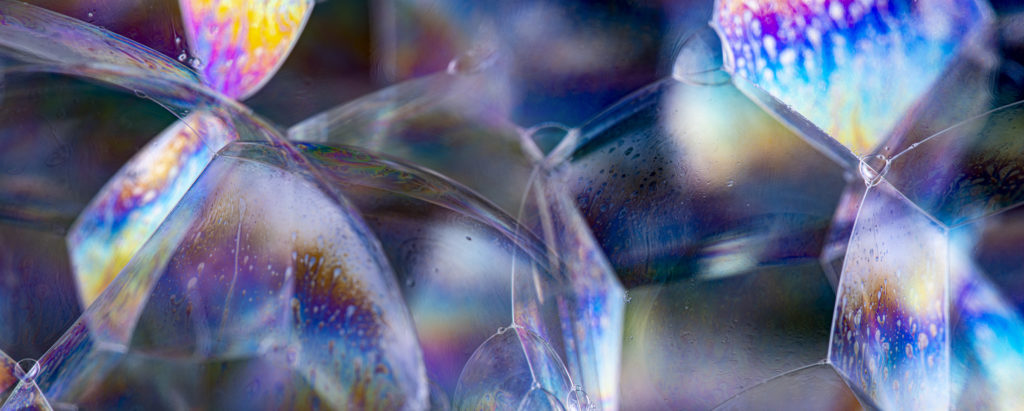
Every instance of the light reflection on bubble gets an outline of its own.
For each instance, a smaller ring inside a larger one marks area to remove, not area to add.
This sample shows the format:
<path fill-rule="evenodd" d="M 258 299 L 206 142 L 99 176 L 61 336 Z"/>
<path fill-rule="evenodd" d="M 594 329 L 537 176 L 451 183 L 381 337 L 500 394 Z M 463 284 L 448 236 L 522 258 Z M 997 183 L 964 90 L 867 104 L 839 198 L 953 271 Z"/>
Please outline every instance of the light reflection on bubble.
<path fill-rule="evenodd" d="M 976 242 L 978 225 L 962 227 L 950 233 L 950 297 L 952 398 L 956 408 L 991 409 L 1012 409 L 1024 406 L 1024 397 L 1019 388 L 1024 375 L 1024 324 L 1019 313 L 970 257 L 969 251 Z"/>
<path fill-rule="evenodd" d="M 456 409 L 518 409 L 522 401 L 529 401 L 530 392 L 537 389 L 545 390 L 562 403 L 567 399 L 573 387 L 564 367 L 555 352 L 540 338 L 528 330 L 520 327 L 502 328 L 477 349 L 467 363 L 459 379 L 459 384 L 456 389 L 453 404 Z"/>
<path fill-rule="evenodd" d="M 786 0 L 781 2 L 718 0 L 712 23 L 724 39 L 727 69 L 731 72 L 748 79 L 804 116 L 856 154 L 871 154 L 945 71 L 962 48 L 977 46 L 974 37 L 988 34 L 991 16 L 987 5 L 973 0 L 957 1 L 859 1 L 855 2 Z"/>
<path fill-rule="evenodd" d="M 182 1 L 193 54 L 181 58 L 202 74 L 109 32 L 22 4 L 0 4 L 0 94 L 4 176 L 0 181 L 0 290 L 8 303 L 0 312 L 0 396 L 11 394 L 5 408 L 51 407 L 396 408 L 495 406 L 521 409 L 742 408 L 792 405 L 794 397 L 814 408 L 1019 408 L 1022 359 L 1019 166 L 1016 162 L 1019 104 L 986 113 L 996 62 L 984 31 L 989 22 L 987 5 L 971 2 L 719 2 L 714 25 L 684 39 L 670 79 L 655 82 L 576 129 L 573 121 L 648 74 L 616 77 L 646 46 L 645 39 L 626 36 L 616 24 L 592 32 L 573 25 L 594 11 L 582 3 L 572 20 L 562 4 L 533 0 L 509 8 L 481 5 L 482 16 L 395 0 L 381 9 L 411 13 L 412 24 L 435 29 L 455 48 L 481 42 L 445 64 L 449 70 L 388 88 L 299 123 L 283 141 L 279 131 L 233 100 L 256 92 L 287 56 L 313 6 L 309 0 L 229 7 L 229 2 Z M 70 271 L 73 262 L 86 312 L 33 367 L 3 364 L 13 358 L 36 358 L 78 313 Z M 605 74 L 611 90 L 552 97 L 594 72 Z M 396 48 L 384 65 L 398 77 L 421 67 Z M 83 148 L 99 136 L 120 142 L 110 156 Z M 129 155 L 160 129 L 166 130 L 114 175 Z M 516 125 L 540 112 L 559 120 Z M 48 281 L 21 282 L 26 272 Z M 894 66 L 881 77 L 878 62 Z M 486 20 L 478 32 L 464 26 Z M 967 115 L 970 120 L 936 134 Z"/>
<path fill-rule="evenodd" d="M 828 360 L 855 386 L 879 406 L 885 408 L 946 408 L 950 405 L 949 311 L 947 282 L 948 258 L 945 228 L 922 213 L 887 183 L 887 181 L 868 189 L 855 224 L 846 255 L 838 292 Z"/>
<path fill-rule="evenodd" d="M 323 192 L 301 172 L 285 146 L 276 149 L 268 145 L 261 149 L 227 150 L 210 165 L 135 258 L 64 338 L 41 361 L 40 387 L 51 400 L 97 406 L 114 404 L 136 390 L 148 394 L 129 400 L 139 404 L 160 400 L 161 392 L 137 385 L 163 381 L 183 399 L 214 404 L 229 400 L 249 383 L 284 384 L 285 390 L 258 390 L 243 402 L 290 407 L 318 402 L 335 408 L 363 404 L 389 408 L 426 403 L 427 391 L 422 362 L 410 321 L 391 271 L 367 228 L 337 195 Z M 137 377 L 142 369 L 165 376 L 184 375 L 218 364 L 222 374 L 209 375 L 201 385 L 190 385 L 188 380 L 152 380 Z M 278 198 L 274 203 L 258 200 L 268 196 Z"/>
<path fill-rule="evenodd" d="M 237 137 L 224 121 L 209 112 L 199 111 L 176 123 L 159 135 L 116 174 L 81 214 L 70 230 L 68 241 L 83 305 L 88 306 L 114 278 L 137 250 L 171 211 L 220 148 Z"/>

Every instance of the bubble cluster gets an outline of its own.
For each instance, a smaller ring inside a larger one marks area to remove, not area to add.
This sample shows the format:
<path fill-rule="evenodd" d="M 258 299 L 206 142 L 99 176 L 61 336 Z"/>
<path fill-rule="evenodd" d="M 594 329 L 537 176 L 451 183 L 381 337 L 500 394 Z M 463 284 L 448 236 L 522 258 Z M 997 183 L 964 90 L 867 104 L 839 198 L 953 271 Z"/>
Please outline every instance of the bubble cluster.
<path fill-rule="evenodd" d="M 971 0 L 718 1 L 607 5 L 577 1 L 524 0 L 491 5 L 447 0 L 362 2 L 182 0 L 161 13 L 122 1 L 101 7 L 85 2 L 41 6 L 0 1 L 0 399 L 2 409 L 431 409 L 570 410 L 679 409 L 1013 409 L 1024 407 L 1024 213 L 1024 164 L 1020 18 L 1004 5 Z M 264 117 L 279 115 L 305 119 L 285 127 Z"/>

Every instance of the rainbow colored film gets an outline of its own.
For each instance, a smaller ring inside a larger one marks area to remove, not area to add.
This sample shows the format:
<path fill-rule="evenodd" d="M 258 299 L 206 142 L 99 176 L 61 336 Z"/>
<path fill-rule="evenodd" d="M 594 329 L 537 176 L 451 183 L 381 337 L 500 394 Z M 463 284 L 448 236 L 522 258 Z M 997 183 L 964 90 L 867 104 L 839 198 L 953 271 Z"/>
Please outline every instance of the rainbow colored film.
<path fill-rule="evenodd" d="M 718 0 L 712 22 L 725 43 L 727 70 L 755 84 L 805 117 L 859 156 L 869 154 L 884 142 L 900 121 L 929 91 L 930 86 L 945 72 L 961 47 L 989 23 L 988 7 L 974 0 L 753 0 Z"/>
<path fill-rule="evenodd" d="M 886 182 L 868 189 L 851 236 L 838 291 L 828 359 L 852 385 L 867 395 L 880 407 L 887 409 L 947 409 L 950 404 L 950 392 L 948 255 L 945 228 L 921 213 Z"/>
<path fill-rule="evenodd" d="M 180 0 L 188 40 L 193 54 L 191 63 L 200 73 L 204 82 L 214 89 L 232 98 L 243 99 L 253 94 L 269 80 L 281 65 L 300 35 L 313 6 L 313 0 L 270 0 L 248 1 L 226 0 Z"/>

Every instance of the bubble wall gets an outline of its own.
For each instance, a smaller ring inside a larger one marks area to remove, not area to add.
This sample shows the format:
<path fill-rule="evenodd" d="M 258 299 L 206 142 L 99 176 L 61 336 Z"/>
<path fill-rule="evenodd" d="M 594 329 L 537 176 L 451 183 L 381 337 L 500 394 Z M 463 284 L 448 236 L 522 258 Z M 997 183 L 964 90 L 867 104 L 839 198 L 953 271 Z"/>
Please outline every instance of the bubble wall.
<path fill-rule="evenodd" d="M 692 0 L 647 2 L 558 0 L 324 0 L 0 0 L 0 410 L 240 410 L 317 409 L 360 410 L 1024 410 L 1024 6 L 1005 0 Z"/>

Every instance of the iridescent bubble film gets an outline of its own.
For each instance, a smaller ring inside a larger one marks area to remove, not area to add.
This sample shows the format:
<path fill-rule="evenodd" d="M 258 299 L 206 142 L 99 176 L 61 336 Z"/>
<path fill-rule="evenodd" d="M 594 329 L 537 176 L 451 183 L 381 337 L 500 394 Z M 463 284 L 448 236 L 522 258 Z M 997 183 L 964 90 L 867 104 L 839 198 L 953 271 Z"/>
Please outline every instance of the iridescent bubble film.
<path fill-rule="evenodd" d="M 870 154 L 893 130 L 899 121 L 929 90 L 947 68 L 960 50 L 984 29 L 990 20 L 987 5 L 974 1 L 839 1 L 761 1 L 721 0 L 717 3 L 713 24 L 724 40 L 727 65 L 730 71 L 749 80 L 808 118 L 813 123 L 858 155 Z"/>
<path fill-rule="evenodd" d="M 199 111 L 176 123 L 162 133 L 126 165 L 101 191 L 100 195 L 84 210 L 71 230 L 68 241 L 83 302 L 87 305 L 93 301 L 120 271 L 135 252 L 163 220 L 207 165 L 217 150 L 228 142 L 237 139 L 233 130 L 213 114 Z"/>
<path fill-rule="evenodd" d="M 458 0 L 294 1 L 0 0 L 0 410 L 179 409 L 527 410 L 768 409 L 1019 409 L 1024 407 L 1024 187 L 1020 130 L 1024 115 L 1024 8 L 1005 0 L 875 0 L 602 2 L 569 0 L 513 0 L 493 4 Z"/>
<path fill-rule="evenodd" d="M 180 0 L 187 37 L 192 49 L 190 64 L 198 70 L 206 84 L 230 97 L 245 98 L 257 91 L 276 71 L 295 43 L 308 17 L 313 4 L 312 0 L 231 1 L 217 0 Z"/>

